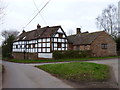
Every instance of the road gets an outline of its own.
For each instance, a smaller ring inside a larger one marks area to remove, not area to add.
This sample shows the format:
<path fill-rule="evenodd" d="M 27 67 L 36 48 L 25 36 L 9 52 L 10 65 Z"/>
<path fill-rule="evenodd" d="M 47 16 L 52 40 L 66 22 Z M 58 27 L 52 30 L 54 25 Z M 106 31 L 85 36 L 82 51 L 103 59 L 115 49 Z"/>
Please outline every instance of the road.
<path fill-rule="evenodd" d="M 120 63 L 118 62 L 118 58 L 115 59 L 103 60 L 92 61 L 88 61 L 88 62 L 92 62 L 101 64 L 105 64 L 110 66 L 114 69 L 113 70 L 115 77 L 117 83 L 118 81 L 118 66 Z"/>
<path fill-rule="evenodd" d="M 118 64 L 120 64 L 120 63 L 118 63 L 118 58 L 115 59 L 107 59 L 107 60 L 92 60 L 92 61 L 85 61 L 85 62 L 93 62 L 93 63 L 104 64 L 111 66 L 113 68 L 113 72 L 114 72 L 115 78 L 117 83 L 118 82 Z M 27 65 L 35 66 L 36 65 L 52 64 L 52 63 L 26 64 Z M 55 62 L 55 63 L 69 63 L 69 62 Z M 54 63 L 53 64 L 54 64 Z"/>
<path fill-rule="evenodd" d="M 5 67 L 5 71 L 3 79 L 4 80 L 3 83 L 3 88 L 72 88 L 72 86 L 67 85 L 67 84 L 60 80 L 45 72 L 41 70 L 30 65 L 19 64 L 15 63 L 7 62 L 3 62 L 3 64 Z"/>
<path fill-rule="evenodd" d="M 36 65 L 50 64 L 52 63 L 34 64 L 20 64 L 8 62 L 3 62 L 3 66 L 4 65 L 6 70 L 5 71 L 4 78 L 3 76 L 4 81 L 3 84 L 3 88 L 73 88 L 73 87 L 56 78 L 49 74 L 39 69 L 34 67 Z M 118 59 L 110 59 L 108 60 L 104 60 L 90 61 L 87 62 L 91 62 L 104 64 L 111 65 L 109 66 L 113 67 L 113 72 L 114 70 L 115 77 L 118 83 Z M 61 63 L 65 63 L 63 62 L 58 62 Z M 68 63 L 70 62 L 65 62 Z"/>

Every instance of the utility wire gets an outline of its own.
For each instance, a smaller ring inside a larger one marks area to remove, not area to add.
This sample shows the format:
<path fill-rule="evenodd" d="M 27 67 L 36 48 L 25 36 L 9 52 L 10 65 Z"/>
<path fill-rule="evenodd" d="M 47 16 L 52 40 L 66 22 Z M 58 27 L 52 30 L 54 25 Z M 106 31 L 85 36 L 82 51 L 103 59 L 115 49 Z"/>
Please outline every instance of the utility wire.
<path fill-rule="evenodd" d="M 46 25 L 47 25 L 47 24 L 44 18 L 40 12 L 41 19 L 42 18 Z M 34 5 L 38 11 L 39 13 L 39 10 L 34 0 L 33 1 Z"/>
<path fill-rule="evenodd" d="M 39 5 L 42 6 L 43 5 L 46 0 L 45 0 Z M 38 11 L 40 10 L 35 10 L 34 13 L 31 14 L 33 15 Z M 22 29 L 26 28 L 24 27 L 23 27 L 25 23 L 21 25 Z M 29 20 L 28 18 L 26 22 L 28 22 L 31 18 L 30 16 Z"/>
<path fill-rule="evenodd" d="M 24 28 L 26 28 L 36 17 L 47 5 L 51 0 L 49 0 L 38 12 L 26 25 Z"/>

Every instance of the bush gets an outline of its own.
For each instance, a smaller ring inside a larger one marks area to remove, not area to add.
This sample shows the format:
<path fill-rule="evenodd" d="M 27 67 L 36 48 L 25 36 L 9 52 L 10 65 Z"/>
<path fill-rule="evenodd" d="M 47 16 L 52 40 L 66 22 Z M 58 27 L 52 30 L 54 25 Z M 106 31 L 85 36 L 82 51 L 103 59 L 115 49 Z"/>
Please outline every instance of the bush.
<path fill-rule="evenodd" d="M 91 51 L 79 51 L 73 50 L 70 50 L 66 51 L 54 51 L 53 54 L 53 58 L 56 59 L 64 59 L 64 58 L 66 59 L 69 58 L 67 59 L 72 58 L 80 58 L 91 57 Z"/>

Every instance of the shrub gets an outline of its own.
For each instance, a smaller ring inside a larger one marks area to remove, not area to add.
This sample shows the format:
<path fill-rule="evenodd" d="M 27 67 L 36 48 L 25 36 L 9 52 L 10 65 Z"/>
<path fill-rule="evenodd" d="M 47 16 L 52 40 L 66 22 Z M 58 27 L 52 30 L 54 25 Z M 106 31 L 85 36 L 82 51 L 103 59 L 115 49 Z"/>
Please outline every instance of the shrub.
<path fill-rule="evenodd" d="M 73 50 L 70 50 L 66 51 L 54 51 L 53 54 L 53 58 L 56 59 L 62 59 L 67 58 L 65 59 L 69 58 L 67 59 L 72 58 L 80 58 L 91 57 L 91 51 L 81 51 Z"/>

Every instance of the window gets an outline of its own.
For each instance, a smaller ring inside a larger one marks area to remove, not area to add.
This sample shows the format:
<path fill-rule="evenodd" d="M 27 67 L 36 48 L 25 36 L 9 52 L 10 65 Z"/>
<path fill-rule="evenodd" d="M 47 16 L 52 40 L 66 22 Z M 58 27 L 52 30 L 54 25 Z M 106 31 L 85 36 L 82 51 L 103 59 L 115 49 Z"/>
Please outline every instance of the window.
<path fill-rule="evenodd" d="M 59 37 L 62 38 L 63 36 L 63 34 L 61 33 L 59 33 Z"/>
<path fill-rule="evenodd" d="M 24 39 L 23 40 L 27 37 L 26 36 L 22 38 Z"/>
<path fill-rule="evenodd" d="M 57 43 L 57 48 L 61 48 L 61 43 Z"/>
<path fill-rule="evenodd" d="M 107 49 L 107 44 L 101 44 L 101 48 L 103 49 Z"/>
<path fill-rule="evenodd" d="M 33 48 L 35 48 L 35 44 L 33 44 Z"/>
<path fill-rule="evenodd" d="M 28 48 L 31 48 L 31 45 L 29 43 Z"/>

